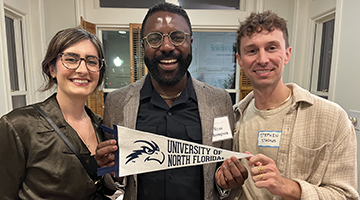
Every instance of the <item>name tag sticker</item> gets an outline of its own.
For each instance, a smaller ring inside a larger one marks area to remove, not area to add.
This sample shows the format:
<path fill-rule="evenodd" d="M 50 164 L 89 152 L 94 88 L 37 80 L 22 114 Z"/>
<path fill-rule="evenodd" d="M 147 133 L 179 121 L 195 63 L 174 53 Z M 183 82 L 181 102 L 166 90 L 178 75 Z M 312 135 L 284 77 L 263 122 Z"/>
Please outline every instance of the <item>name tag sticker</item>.
<path fill-rule="evenodd" d="M 219 117 L 214 119 L 213 137 L 213 142 L 217 142 L 219 141 L 231 139 L 233 138 L 230 126 L 228 117 L 226 116 L 224 117 Z"/>
<path fill-rule="evenodd" d="M 259 131 L 258 134 L 258 147 L 264 147 L 279 148 L 281 136 L 282 132 L 280 131 Z"/>

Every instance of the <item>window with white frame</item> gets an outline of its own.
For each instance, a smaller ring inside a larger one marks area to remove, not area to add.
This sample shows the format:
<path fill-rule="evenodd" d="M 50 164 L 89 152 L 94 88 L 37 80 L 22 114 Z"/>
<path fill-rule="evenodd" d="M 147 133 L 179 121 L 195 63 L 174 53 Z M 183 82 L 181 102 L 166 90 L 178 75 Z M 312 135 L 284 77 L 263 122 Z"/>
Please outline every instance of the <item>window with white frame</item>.
<path fill-rule="evenodd" d="M 101 30 L 101 37 L 103 44 L 104 53 L 106 62 L 106 68 L 107 66 L 104 84 L 104 91 L 109 92 L 115 89 L 123 87 L 130 84 L 130 57 L 129 34 L 129 30 L 123 29 L 116 30 Z"/>
<path fill-rule="evenodd" d="M 236 31 L 213 30 L 209 31 L 201 30 L 193 30 L 193 41 L 192 48 L 193 58 L 189 70 L 193 78 L 197 79 L 210 85 L 225 89 L 230 93 L 233 103 L 237 102 L 236 96 L 239 91 L 238 83 L 237 85 L 235 80 L 239 80 L 236 71 Z"/>
<path fill-rule="evenodd" d="M 8 56 L 8 65 L 9 69 L 8 70 L 9 74 L 8 75 L 10 83 L 10 88 L 11 92 L 10 92 L 12 103 L 12 108 L 15 108 L 27 105 L 27 98 L 28 96 L 26 80 L 25 61 L 24 55 L 23 32 L 23 27 L 22 16 L 16 14 L 6 9 L 5 15 L 6 35 L 7 48 Z"/>
<path fill-rule="evenodd" d="M 330 75 L 334 36 L 335 16 L 334 11 L 316 20 L 315 21 L 315 25 L 313 59 L 311 75 L 311 81 L 310 86 L 311 92 L 317 95 L 327 99 L 329 90 Z"/>

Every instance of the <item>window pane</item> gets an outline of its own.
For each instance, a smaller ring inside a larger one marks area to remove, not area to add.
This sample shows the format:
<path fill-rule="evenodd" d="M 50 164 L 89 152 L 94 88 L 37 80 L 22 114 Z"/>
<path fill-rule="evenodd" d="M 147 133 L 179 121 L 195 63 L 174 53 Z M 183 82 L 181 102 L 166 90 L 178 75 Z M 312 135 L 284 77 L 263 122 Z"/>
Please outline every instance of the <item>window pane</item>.
<path fill-rule="evenodd" d="M 22 62 L 24 63 L 22 63 L 24 75 L 24 90 L 27 91 L 27 86 L 26 75 L 25 64 L 26 66 L 25 61 L 25 56 L 24 43 L 22 42 L 24 37 L 23 34 L 23 30 L 22 21 L 20 21 L 20 25 L 21 41 L 21 50 L 23 57 Z"/>
<path fill-rule="evenodd" d="M 189 70 L 192 76 L 197 79 L 210 85 L 226 89 L 234 89 L 235 87 L 236 59 L 235 55 L 236 43 L 236 33 L 224 32 L 193 32 L 193 42 L 192 46 L 193 54 L 193 59 L 191 64 Z"/>
<path fill-rule="evenodd" d="M 229 93 L 232 101 L 232 104 L 238 103 L 236 101 L 236 93 Z"/>
<path fill-rule="evenodd" d="M 231 10 L 239 10 L 240 0 L 228 0 L 224 1 L 214 0 L 178 0 L 179 5 L 186 9 L 212 9 Z"/>
<path fill-rule="evenodd" d="M 319 69 L 317 91 L 321 91 L 328 92 L 330 76 L 332 53 L 333 42 L 334 30 L 335 20 L 331 20 L 329 21 L 324 23 L 323 26 L 322 38 L 321 47 L 321 51 Z"/>
<path fill-rule="evenodd" d="M 129 31 L 102 31 L 103 44 L 106 63 L 107 69 L 106 68 L 105 88 L 109 89 L 110 88 L 120 88 L 130 84 L 130 59 L 129 36 Z"/>
<path fill-rule="evenodd" d="M 100 7 L 117 8 L 148 8 L 159 2 L 165 2 L 165 0 L 131 0 L 127 1 L 121 0 L 100 0 Z"/>
<path fill-rule="evenodd" d="M 22 107 L 26 105 L 26 99 L 25 95 L 21 95 L 19 96 L 12 96 L 12 101 L 13 109 L 20 107 Z"/>
<path fill-rule="evenodd" d="M 19 91 L 18 71 L 17 67 L 16 48 L 15 41 L 14 24 L 14 20 L 8 17 L 5 17 L 6 25 L 7 48 L 8 50 L 8 58 L 10 81 L 10 86 L 12 91 Z"/>

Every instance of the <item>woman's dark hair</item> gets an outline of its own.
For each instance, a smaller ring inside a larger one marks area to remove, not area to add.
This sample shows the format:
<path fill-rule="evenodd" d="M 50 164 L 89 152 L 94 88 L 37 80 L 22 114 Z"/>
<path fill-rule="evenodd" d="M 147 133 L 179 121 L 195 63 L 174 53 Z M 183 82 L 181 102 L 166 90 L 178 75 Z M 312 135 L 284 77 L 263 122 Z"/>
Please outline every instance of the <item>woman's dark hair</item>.
<path fill-rule="evenodd" d="M 48 90 L 53 87 L 54 84 L 58 84 L 56 78 L 53 78 L 50 72 L 50 67 L 55 65 L 58 58 L 59 53 L 61 53 L 66 49 L 79 42 L 84 40 L 88 40 L 92 42 L 97 50 L 99 59 L 104 59 L 103 49 L 102 48 L 102 44 L 97 36 L 81 28 L 68 28 L 57 32 L 50 42 L 44 59 L 42 62 L 42 72 L 46 82 L 46 85 L 40 91 L 44 91 Z M 104 77 L 105 71 L 106 69 L 105 62 L 103 62 L 103 66 L 99 72 L 99 80 L 97 86 L 98 88 L 102 84 Z"/>

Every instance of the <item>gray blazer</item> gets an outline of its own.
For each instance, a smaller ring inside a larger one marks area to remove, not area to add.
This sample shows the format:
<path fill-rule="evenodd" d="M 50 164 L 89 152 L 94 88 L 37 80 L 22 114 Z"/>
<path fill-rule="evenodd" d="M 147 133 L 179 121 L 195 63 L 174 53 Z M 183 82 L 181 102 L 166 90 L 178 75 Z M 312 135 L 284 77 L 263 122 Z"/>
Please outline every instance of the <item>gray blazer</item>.
<path fill-rule="evenodd" d="M 228 116 L 230 125 L 232 131 L 234 127 L 234 115 L 230 96 L 226 90 L 211 86 L 192 78 L 194 88 L 197 98 L 202 130 L 202 138 L 203 144 L 225 149 L 231 149 L 232 141 L 212 142 L 213 124 L 216 117 Z M 140 96 L 140 91 L 145 81 L 145 76 L 141 80 L 122 88 L 108 94 L 106 98 L 104 114 L 104 124 L 110 128 L 114 124 L 134 129 L 136 128 L 136 122 Z M 216 163 L 203 165 L 204 181 L 204 200 L 219 199 L 219 194 L 214 184 L 214 174 L 216 170 Z M 137 200 L 137 176 L 133 175 L 128 177 L 127 185 L 125 189 L 125 199 Z"/>

